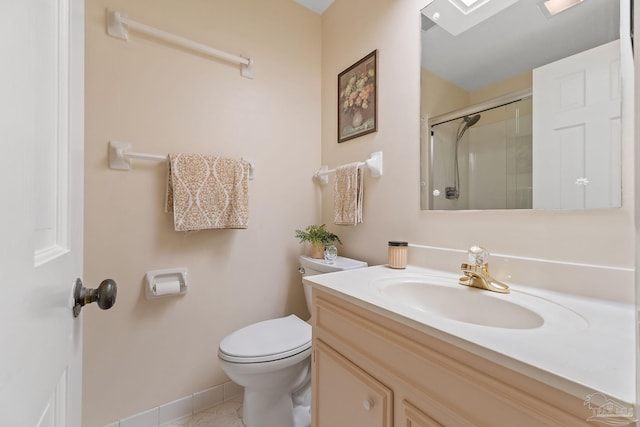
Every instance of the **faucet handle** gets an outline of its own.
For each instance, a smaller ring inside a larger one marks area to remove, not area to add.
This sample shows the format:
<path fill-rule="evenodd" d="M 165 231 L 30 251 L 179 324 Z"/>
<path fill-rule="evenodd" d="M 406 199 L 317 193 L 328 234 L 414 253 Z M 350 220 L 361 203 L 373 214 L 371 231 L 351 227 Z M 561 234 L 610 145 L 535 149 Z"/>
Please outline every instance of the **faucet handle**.
<path fill-rule="evenodd" d="M 488 263 L 489 256 L 489 252 L 485 249 L 479 246 L 475 245 L 470 247 L 468 251 L 468 260 L 470 264 L 479 267 L 484 265 Z"/>

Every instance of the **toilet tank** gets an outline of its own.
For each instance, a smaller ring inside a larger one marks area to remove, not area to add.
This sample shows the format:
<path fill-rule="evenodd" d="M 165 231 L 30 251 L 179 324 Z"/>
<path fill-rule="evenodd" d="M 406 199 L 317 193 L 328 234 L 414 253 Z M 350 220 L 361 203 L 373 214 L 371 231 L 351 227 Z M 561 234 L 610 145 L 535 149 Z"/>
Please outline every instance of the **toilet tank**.
<path fill-rule="evenodd" d="M 308 276 L 352 269 L 367 267 L 368 265 L 366 262 L 338 256 L 331 265 L 324 260 L 305 256 L 300 256 L 300 266 L 299 271 L 303 277 Z M 312 301 L 311 300 L 311 286 L 303 283 L 304 288 L 305 298 L 309 312 L 311 312 Z"/>

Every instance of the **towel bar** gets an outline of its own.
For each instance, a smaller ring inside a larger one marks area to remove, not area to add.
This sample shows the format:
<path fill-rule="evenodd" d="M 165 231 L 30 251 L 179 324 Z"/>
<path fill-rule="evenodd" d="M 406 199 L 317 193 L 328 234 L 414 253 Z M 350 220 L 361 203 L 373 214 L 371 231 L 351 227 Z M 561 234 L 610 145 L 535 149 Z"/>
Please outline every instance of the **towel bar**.
<path fill-rule="evenodd" d="M 370 158 L 363 162 L 358 163 L 358 167 L 365 167 L 369 169 L 372 177 L 378 177 L 382 176 L 383 172 L 383 155 L 382 151 L 378 151 L 371 154 Z M 337 170 L 335 169 L 330 169 L 326 166 L 322 166 L 320 170 L 315 173 L 314 176 L 316 178 L 323 184 L 328 184 L 328 174 L 333 173 Z"/>
<path fill-rule="evenodd" d="M 242 56 L 231 54 L 179 36 L 166 32 L 136 21 L 129 18 L 117 11 L 107 9 L 107 34 L 113 37 L 128 41 L 128 26 L 138 31 L 181 46 L 225 60 L 239 63 L 241 68 L 241 76 L 248 78 L 253 79 L 253 60 Z"/>
<path fill-rule="evenodd" d="M 117 141 L 109 141 L 109 168 L 116 170 L 130 170 L 131 162 L 130 164 L 130 159 L 135 159 L 157 161 L 166 162 L 168 158 L 167 155 L 160 155 L 143 153 L 131 152 L 132 147 L 131 144 Z M 249 180 L 254 180 L 254 166 L 252 162 L 246 159 L 250 165 L 249 176 Z"/>

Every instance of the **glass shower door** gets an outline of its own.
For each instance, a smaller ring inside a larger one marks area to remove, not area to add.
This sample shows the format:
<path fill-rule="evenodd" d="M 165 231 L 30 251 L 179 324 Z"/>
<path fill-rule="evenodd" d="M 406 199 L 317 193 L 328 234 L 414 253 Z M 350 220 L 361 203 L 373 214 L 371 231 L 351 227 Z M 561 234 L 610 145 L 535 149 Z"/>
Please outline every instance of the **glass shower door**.
<path fill-rule="evenodd" d="M 532 101 L 530 97 L 518 101 L 465 115 L 459 118 L 435 125 L 431 127 L 431 164 L 430 183 L 431 209 L 457 210 L 466 209 L 526 209 L 532 207 Z"/>

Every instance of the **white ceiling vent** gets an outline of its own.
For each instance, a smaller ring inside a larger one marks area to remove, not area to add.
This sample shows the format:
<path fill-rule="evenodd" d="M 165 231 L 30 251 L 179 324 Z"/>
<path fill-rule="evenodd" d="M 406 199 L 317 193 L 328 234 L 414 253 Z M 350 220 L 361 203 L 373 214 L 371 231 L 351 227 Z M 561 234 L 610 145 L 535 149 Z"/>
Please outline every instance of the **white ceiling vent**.
<path fill-rule="evenodd" d="M 584 0 L 547 0 L 542 3 L 544 7 L 542 12 L 547 12 L 551 17 L 570 8 L 581 3 Z"/>

